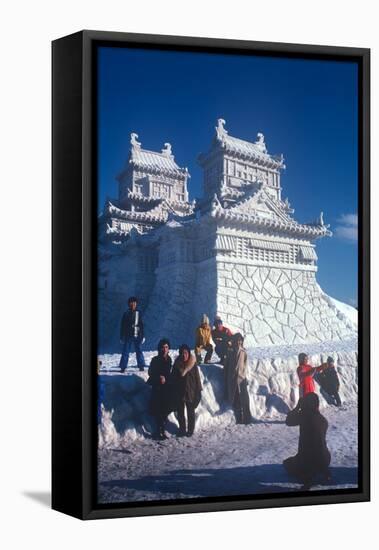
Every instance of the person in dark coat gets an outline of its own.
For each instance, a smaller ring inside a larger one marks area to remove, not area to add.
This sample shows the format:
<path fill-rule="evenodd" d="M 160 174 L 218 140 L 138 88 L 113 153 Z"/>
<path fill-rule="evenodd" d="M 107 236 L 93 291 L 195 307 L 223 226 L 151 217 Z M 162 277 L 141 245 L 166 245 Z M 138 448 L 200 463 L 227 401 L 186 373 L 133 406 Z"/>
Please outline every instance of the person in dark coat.
<path fill-rule="evenodd" d="M 121 372 L 124 372 L 128 365 L 129 355 L 133 346 L 136 354 L 137 364 L 140 371 L 143 371 L 145 367 L 145 363 L 144 356 L 141 350 L 141 345 L 144 339 L 144 327 L 140 311 L 137 308 L 137 298 L 131 296 L 128 300 L 128 310 L 123 315 L 120 328 L 120 341 L 123 345 L 123 349 L 119 366 Z"/>
<path fill-rule="evenodd" d="M 341 400 L 339 394 L 339 389 L 340 385 L 338 376 L 337 372 L 335 368 L 334 361 L 333 357 L 329 356 L 327 359 L 327 363 L 322 365 L 316 379 L 320 386 L 322 390 L 331 396 L 334 400 L 337 407 L 339 407 L 342 405 Z"/>
<path fill-rule="evenodd" d="M 221 364 L 224 365 L 227 353 L 227 349 L 231 347 L 231 341 L 232 333 L 229 328 L 225 327 L 221 318 L 217 317 L 214 322 L 214 327 L 212 331 L 212 338 L 215 345 L 215 353 L 219 356 Z"/>
<path fill-rule="evenodd" d="M 250 403 L 248 390 L 247 373 L 248 364 L 247 359 L 247 354 L 243 346 L 244 339 L 241 333 L 236 333 L 232 338 L 232 349 L 228 351 L 225 363 L 225 368 L 226 397 L 233 408 L 237 424 L 247 424 L 251 423 L 252 419 L 250 408 Z"/>
<path fill-rule="evenodd" d="M 150 404 L 150 411 L 156 422 L 156 431 L 154 435 L 155 439 L 168 439 L 165 430 L 165 425 L 170 409 L 170 391 L 169 387 L 172 367 L 172 361 L 169 355 L 170 345 L 168 339 L 161 339 L 158 344 L 158 355 L 152 358 L 148 372 L 149 376 L 147 383 L 151 385 L 152 389 Z"/>
<path fill-rule="evenodd" d="M 179 355 L 174 362 L 172 374 L 172 387 L 174 403 L 176 403 L 175 408 L 178 414 L 179 427 L 178 438 L 185 435 L 192 436 L 195 428 L 195 411 L 200 402 L 202 387 L 199 370 L 195 358 L 191 353 L 189 346 L 183 344 L 179 349 Z M 186 429 L 185 408 L 187 413 L 188 429 Z"/>
<path fill-rule="evenodd" d="M 297 455 L 286 459 L 283 464 L 289 474 L 299 480 L 303 485 L 303 490 L 308 490 L 317 476 L 322 476 L 325 481 L 330 479 L 329 468 L 331 457 L 326 441 L 326 435 L 328 427 L 328 423 L 326 419 L 319 411 L 319 399 L 317 394 L 310 392 L 300 399 L 296 407 L 288 413 L 286 420 L 286 426 L 300 426 L 300 431 L 299 442 Z"/>

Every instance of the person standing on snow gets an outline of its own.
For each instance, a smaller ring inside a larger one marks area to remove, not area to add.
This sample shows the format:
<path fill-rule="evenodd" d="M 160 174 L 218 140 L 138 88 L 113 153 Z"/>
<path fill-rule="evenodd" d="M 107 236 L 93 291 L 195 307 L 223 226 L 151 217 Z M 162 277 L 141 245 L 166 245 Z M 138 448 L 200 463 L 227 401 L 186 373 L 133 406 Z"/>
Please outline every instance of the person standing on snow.
<path fill-rule="evenodd" d="M 204 348 L 206 352 L 204 363 L 210 363 L 213 351 L 213 346 L 211 342 L 211 328 L 209 323 L 209 319 L 206 314 L 203 314 L 200 326 L 196 329 L 195 346 L 195 353 L 197 362 L 199 365 L 202 361 L 201 353 Z"/>
<path fill-rule="evenodd" d="M 333 357 L 329 356 L 326 364 L 321 365 L 319 374 L 318 374 L 316 379 L 322 389 L 333 398 L 337 407 L 339 407 L 342 405 L 341 400 L 339 394 L 339 389 L 340 385 L 338 376 L 337 372 L 335 368 L 334 361 Z"/>
<path fill-rule="evenodd" d="M 156 422 L 156 430 L 154 437 L 161 440 L 166 439 L 165 426 L 170 409 L 170 381 L 172 366 L 172 361 L 169 354 L 170 344 L 167 339 L 161 339 L 158 344 L 158 354 L 152 358 L 148 372 L 149 376 L 147 382 L 152 388 L 150 404 L 150 411 Z"/>
<path fill-rule="evenodd" d="M 300 397 L 303 397 L 309 393 L 315 393 L 315 388 L 314 377 L 315 373 L 320 371 L 320 367 L 313 367 L 308 364 L 308 355 L 304 353 L 300 353 L 298 357 L 299 365 L 297 369 L 297 373 L 299 378 L 299 389 Z"/>
<path fill-rule="evenodd" d="M 123 349 L 119 366 L 121 372 L 124 372 L 128 365 L 129 355 L 133 346 L 136 354 L 137 364 L 140 371 L 143 371 L 145 367 L 145 363 L 144 356 L 141 350 L 141 345 L 144 340 L 144 328 L 140 311 L 137 308 L 137 298 L 133 297 L 128 298 L 128 310 L 123 315 L 120 328 L 120 341 L 123 345 Z"/>
<path fill-rule="evenodd" d="M 286 420 L 286 426 L 299 426 L 300 428 L 298 451 L 297 455 L 290 457 L 282 462 L 289 475 L 293 476 L 299 480 L 303 485 L 302 490 L 309 490 L 313 482 L 318 476 L 322 476 L 323 481 L 329 481 L 330 477 L 329 468 L 331 457 L 326 441 L 326 435 L 328 427 L 328 423 L 326 419 L 319 411 L 319 399 L 316 393 L 310 392 L 300 399 L 296 407 L 288 413 Z"/>
<path fill-rule="evenodd" d="M 216 317 L 214 324 L 214 328 L 212 331 L 212 338 L 215 345 L 215 353 L 219 356 L 221 364 L 224 365 L 228 348 L 231 347 L 231 341 L 232 333 L 230 329 L 224 326 L 221 318 Z"/>
<path fill-rule="evenodd" d="M 241 333 L 236 333 L 232 338 L 232 349 L 228 351 L 225 364 L 226 396 L 233 408 L 237 424 L 249 424 L 252 420 L 250 409 L 250 403 L 248 391 L 247 372 L 248 365 L 247 354 L 243 346 L 244 339 Z"/>
<path fill-rule="evenodd" d="M 195 411 L 200 402 L 202 387 L 199 370 L 195 358 L 191 353 L 189 346 L 183 344 L 179 349 L 179 354 L 174 363 L 172 373 L 172 386 L 174 406 L 178 414 L 179 428 L 178 437 L 187 436 L 192 436 L 195 428 Z M 185 408 L 187 412 L 188 432 L 186 428 Z"/>

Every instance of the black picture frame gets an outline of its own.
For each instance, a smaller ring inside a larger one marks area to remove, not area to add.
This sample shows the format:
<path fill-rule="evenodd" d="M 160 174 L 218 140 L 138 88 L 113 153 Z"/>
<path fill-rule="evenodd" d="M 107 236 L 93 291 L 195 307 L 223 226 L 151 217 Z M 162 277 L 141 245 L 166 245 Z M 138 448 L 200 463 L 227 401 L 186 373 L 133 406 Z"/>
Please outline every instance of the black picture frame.
<path fill-rule="evenodd" d="M 81 519 L 88 519 L 291 506 L 368 501 L 370 497 L 370 49 L 169 36 L 93 31 L 87 30 L 53 41 L 52 46 L 52 115 L 53 245 L 52 378 L 52 508 Z M 220 53 L 356 61 L 359 68 L 359 220 L 358 224 L 359 276 L 359 407 L 359 488 L 296 494 L 281 496 L 264 495 L 202 499 L 195 502 L 184 500 L 174 502 L 138 503 L 100 506 L 96 504 L 96 450 L 97 446 L 96 407 L 96 244 L 97 237 L 96 214 L 97 201 L 96 192 L 97 165 L 96 160 L 96 47 L 106 45 Z"/>

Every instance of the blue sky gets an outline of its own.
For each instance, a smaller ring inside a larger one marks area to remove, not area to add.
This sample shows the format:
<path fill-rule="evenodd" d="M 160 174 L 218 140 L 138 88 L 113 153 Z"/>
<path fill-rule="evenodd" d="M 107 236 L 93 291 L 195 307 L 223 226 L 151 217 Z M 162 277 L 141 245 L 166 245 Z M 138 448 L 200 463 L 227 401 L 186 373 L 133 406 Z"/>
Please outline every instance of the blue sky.
<path fill-rule="evenodd" d="M 202 195 L 202 172 L 196 161 L 198 154 L 209 148 L 217 118 L 224 118 L 229 134 L 255 142 L 257 132 L 263 132 L 269 153 L 284 155 L 287 168 L 282 174 L 283 198 L 287 197 L 295 211 L 294 217 L 301 222 L 313 221 L 323 210 L 325 222 L 331 224 L 334 236 L 316 241 L 319 260 L 318 282 L 328 294 L 347 303 L 355 303 L 357 298 L 357 242 L 356 237 L 358 182 L 357 170 L 358 162 L 358 97 L 357 93 L 358 73 L 356 63 L 281 58 L 103 47 L 99 49 L 98 70 L 98 138 L 99 208 L 103 205 L 105 197 L 117 197 L 116 175 L 124 168 L 130 147 L 130 132 L 136 132 L 143 147 L 160 151 L 165 142 L 171 142 L 177 164 L 187 166 L 191 175 L 189 182 L 190 199 Z"/>

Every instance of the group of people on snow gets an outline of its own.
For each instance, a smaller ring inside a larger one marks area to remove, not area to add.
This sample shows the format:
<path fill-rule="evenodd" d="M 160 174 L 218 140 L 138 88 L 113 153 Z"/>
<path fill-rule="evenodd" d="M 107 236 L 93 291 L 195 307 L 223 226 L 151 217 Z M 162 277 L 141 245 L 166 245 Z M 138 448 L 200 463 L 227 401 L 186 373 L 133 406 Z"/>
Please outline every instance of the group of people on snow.
<path fill-rule="evenodd" d="M 159 341 L 157 355 L 152 358 L 148 371 L 149 376 L 148 381 L 152 388 L 150 404 L 150 411 L 156 422 L 156 439 L 166 439 L 165 426 L 168 416 L 172 410 L 176 412 L 179 424 L 178 437 L 193 435 L 195 427 L 195 411 L 200 402 L 202 387 L 198 365 L 202 363 L 209 364 L 215 351 L 224 370 L 224 397 L 234 410 L 236 423 L 247 424 L 252 422 L 247 379 L 248 363 L 246 351 L 243 346 L 244 340 L 242 333 L 233 334 L 231 330 L 223 325 L 222 318 L 216 317 L 212 328 L 208 317 L 204 313 L 195 334 L 194 356 L 186 343 L 180 346 L 178 355 L 173 364 L 170 355 L 170 341 L 165 338 Z M 321 475 L 327 480 L 329 475 L 330 454 L 326 443 L 327 421 L 319 410 L 319 399 L 315 391 L 315 379 L 322 389 L 334 402 L 336 406 L 342 406 L 339 394 L 339 381 L 332 357 L 328 357 L 327 362 L 317 367 L 309 366 L 309 357 L 304 353 L 300 353 L 297 373 L 299 380 L 300 399 L 295 408 L 287 414 L 286 426 L 300 426 L 299 446 L 297 455 L 286 459 L 283 464 L 289 473 L 302 481 L 304 488 L 308 488 L 317 475 Z M 123 346 L 120 364 L 121 373 L 127 368 L 130 352 L 134 349 L 139 370 L 143 371 L 146 365 L 141 347 L 144 342 L 144 329 L 141 314 L 137 307 L 137 299 L 131 296 L 128 301 L 128 310 L 123 314 L 120 330 L 120 340 Z M 204 362 L 201 356 L 205 351 Z"/>
<path fill-rule="evenodd" d="M 178 437 L 193 435 L 195 427 L 195 411 L 200 402 L 202 387 L 199 370 L 195 358 L 191 353 L 190 347 L 185 344 L 179 347 L 179 354 L 173 364 L 169 354 L 170 344 L 167 339 L 162 339 L 158 344 L 158 353 L 151 361 L 148 372 L 149 376 L 148 381 L 152 388 L 150 404 L 150 411 L 156 422 L 156 433 L 154 434 L 157 439 L 166 439 L 165 426 L 168 415 L 174 410 L 177 414 L 179 425 Z M 185 410 L 187 414 L 187 424 L 186 426 Z"/>
<path fill-rule="evenodd" d="M 202 387 L 197 359 L 191 352 L 190 348 L 186 343 L 180 346 L 179 353 L 173 364 L 169 354 L 170 344 L 167 339 L 162 339 L 158 344 L 158 354 L 152 358 L 148 371 L 149 377 L 147 383 L 151 385 L 152 389 L 150 404 L 150 411 L 156 422 L 156 429 L 155 437 L 159 439 L 166 439 L 165 426 L 168 415 L 174 410 L 177 414 L 179 425 L 178 437 L 193 435 L 195 427 L 195 411 L 200 402 Z M 237 424 L 248 424 L 252 421 L 249 398 L 247 378 L 247 354 L 243 347 L 243 336 L 238 333 L 231 337 L 232 344 L 226 355 L 224 364 L 225 394 L 226 399 L 233 407 Z M 187 426 L 185 418 L 185 410 L 187 418 Z"/>

